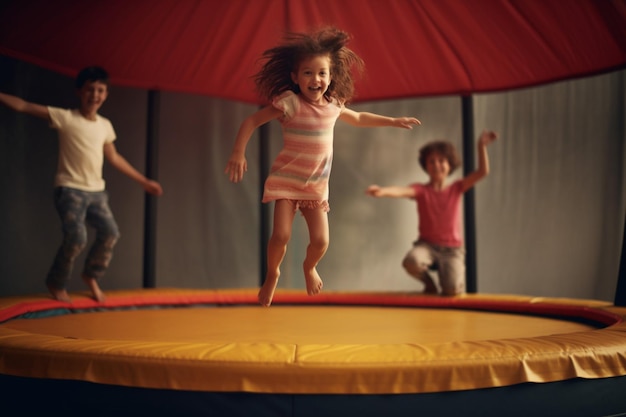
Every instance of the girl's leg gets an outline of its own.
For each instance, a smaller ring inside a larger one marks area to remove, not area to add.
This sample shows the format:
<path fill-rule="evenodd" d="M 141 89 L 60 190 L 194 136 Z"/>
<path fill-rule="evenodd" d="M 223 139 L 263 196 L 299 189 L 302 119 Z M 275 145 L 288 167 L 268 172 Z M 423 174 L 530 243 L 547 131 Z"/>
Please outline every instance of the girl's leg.
<path fill-rule="evenodd" d="M 280 275 L 280 266 L 287 250 L 287 245 L 290 239 L 295 211 L 294 206 L 289 200 L 276 200 L 274 209 L 273 232 L 268 244 L 267 255 L 267 270 L 265 280 L 258 294 L 258 300 L 261 305 L 266 306 L 271 305 L 273 297 Z"/>
<path fill-rule="evenodd" d="M 419 241 L 406 255 L 403 260 L 402 264 L 408 274 L 415 278 L 424 284 L 424 294 L 437 294 L 438 290 L 436 285 L 427 270 L 433 265 L 434 260 L 431 248 L 428 244 Z"/>
<path fill-rule="evenodd" d="M 76 257 L 82 252 L 87 242 L 87 232 L 84 221 L 86 213 L 87 201 L 86 193 L 77 190 L 61 187 L 54 189 L 54 200 L 56 209 L 61 221 L 63 234 L 63 241 L 57 252 L 55 258 L 46 278 L 46 285 L 53 298 L 60 301 L 69 302 L 70 298 L 66 289 L 67 282 L 69 281 Z"/>
<path fill-rule="evenodd" d="M 316 295 L 322 290 L 323 282 L 315 268 L 326 252 L 329 245 L 329 235 L 328 214 L 322 207 L 314 209 L 301 208 L 302 212 L 306 220 L 309 232 L 310 241 L 307 248 L 306 257 L 303 263 L 303 267 L 307 290 L 307 295 Z"/>
<path fill-rule="evenodd" d="M 105 301 L 105 296 L 98 284 L 98 280 L 104 275 L 109 265 L 113 255 L 113 248 L 120 236 L 118 227 L 108 204 L 108 196 L 106 192 L 92 194 L 92 200 L 87 210 L 87 214 L 86 219 L 89 225 L 96 229 L 96 237 L 87 257 L 83 271 L 82 278 L 89 288 L 95 300 L 101 302 Z"/>

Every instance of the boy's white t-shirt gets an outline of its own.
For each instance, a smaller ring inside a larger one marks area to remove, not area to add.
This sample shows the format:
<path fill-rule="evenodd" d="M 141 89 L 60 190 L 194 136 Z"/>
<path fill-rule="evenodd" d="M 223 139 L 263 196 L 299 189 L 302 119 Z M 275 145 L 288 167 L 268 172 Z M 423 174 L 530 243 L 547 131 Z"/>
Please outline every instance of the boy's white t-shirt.
<path fill-rule="evenodd" d="M 57 171 L 55 178 L 55 186 L 63 186 L 86 191 L 102 191 L 106 188 L 102 173 L 104 156 L 103 149 L 105 144 L 113 142 L 116 138 L 112 124 L 108 119 L 98 115 L 94 121 L 89 120 L 82 116 L 77 109 L 65 109 L 49 106 L 50 126 L 58 130 L 59 144 L 59 149 Z"/>

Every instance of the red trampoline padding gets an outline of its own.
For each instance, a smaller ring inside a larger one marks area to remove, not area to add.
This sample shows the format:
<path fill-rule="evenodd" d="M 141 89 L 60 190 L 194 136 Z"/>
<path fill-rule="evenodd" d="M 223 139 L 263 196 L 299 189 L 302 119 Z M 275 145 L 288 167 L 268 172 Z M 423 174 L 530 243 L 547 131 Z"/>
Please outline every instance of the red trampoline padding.
<path fill-rule="evenodd" d="M 366 305 L 470 309 L 545 315 L 552 315 L 593 321 L 607 326 L 621 323 L 623 319 L 621 315 L 593 307 L 606 307 L 610 303 L 598 301 L 583 300 L 585 304 L 579 305 L 580 300 L 560 299 L 547 299 L 539 297 L 500 296 L 496 298 L 467 296 L 463 297 L 417 297 L 413 294 L 397 293 L 375 293 L 371 292 L 355 293 L 342 292 L 324 293 L 311 297 L 299 291 L 288 291 L 280 290 L 273 301 L 274 305 L 291 304 L 311 304 Z M 154 305 L 185 305 L 206 304 L 229 305 L 257 305 L 256 293 L 248 289 L 238 290 L 234 289 L 226 291 L 165 289 L 145 289 L 139 294 L 119 292 L 119 296 L 107 299 L 102 305 L 87 297 L 76 298 L 71 304 L 61 303 L 47 297 L 36 299 L 29 297 L 15 297 L 0 299 L 0 323 L 25 314 L 61 308 L 71 310 L 76 310 L 101 307 L 109 308 Z"/>
<path fill-rule="evenodd" d="M 0 299 L 0 373 L 13 376 L 79 380 L 115 385 L 192 391 L 315 394 L 391 394 L 437 392 L 506 386 L 527 382 L 546 382 L 577 378 L 607 378 L 626 375 L 626 310 L 602 301 L 536 298 L 520 296 L 470 295 L 449 298 L 401 293 L 357 293 L 327 292 L 311 298 L 301 291 L 277 291 L 271 308 L 256 305 L 256 289 L 218 290 L 152 289 L 110 292 L 103 305 L 75 293 L 71 304 L 52 301 L 43 296 Z"/>

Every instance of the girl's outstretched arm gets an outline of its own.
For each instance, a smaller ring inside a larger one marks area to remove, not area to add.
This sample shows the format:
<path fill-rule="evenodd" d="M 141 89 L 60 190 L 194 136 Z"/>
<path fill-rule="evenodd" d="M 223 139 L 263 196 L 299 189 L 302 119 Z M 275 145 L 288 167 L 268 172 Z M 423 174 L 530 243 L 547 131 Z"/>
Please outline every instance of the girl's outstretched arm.
<path fill-rule="evenodd" d="M 346 107 L 338 118 L 353 126 L 362 127 L 396 127 L 408 129 L 412 129 L 413 125 L 419 125 L 422 123 L 419 120 L 413 117 L 399 117 L 397 118 L 385 116 L 367 112 L 357 112 L 347 108 Z"/>
<path fill-rule="evenodd" d="M 415 190 L 411 187 L 392 186 L 386 187 L 381 187 L 377 185 L 370 185 L 366 190 L 366 194 L 367 194 L 373 197 L 382 197 L 405 198 L 411 198 L 415 196 Z"/>
<path fill-rule="evenodd" d="M 464 192 L 473 187 L 476 183 L 489 174 L 489 162 L 487 150 L 487 146 L 499 138 L 498 137 L 496 132 L 484 130 L 481 135 L 478 142 L 478 168 L 473 172 L 467 175 L 463 180 L 463 190 Z"/>
<path fill-rule="evenodd" d="M 247 171 L 247 161 L 245 157 L 245 152 L 247 144 L 255 129 L 264 124 L 283 115 L 282 111 L 270 105 L 263 108 L 249 116 L 242 122 L 236 137 L 235 143 L 228 162 L 224 172 L 229 175 L 230 181 L 235 183 L 241 181 L 245 172 Z"/>

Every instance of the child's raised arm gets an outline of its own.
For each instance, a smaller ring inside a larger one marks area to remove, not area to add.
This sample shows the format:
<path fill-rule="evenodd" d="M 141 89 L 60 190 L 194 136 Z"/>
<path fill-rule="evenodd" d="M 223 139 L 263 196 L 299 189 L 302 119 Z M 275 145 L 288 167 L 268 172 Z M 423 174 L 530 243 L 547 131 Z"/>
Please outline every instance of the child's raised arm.
<path fill-rule="evenodd" d="M 399 117 L 397 118 L 385 116 L 367 112 L 357 112 L 347 108 L 346 107 L 338 118 L 353 126 L 362 127 L 396 127 L 408 129 L 412 129 L 413 125 L 419 125 L 422 123 L 419 120 L 413 117 Z"/>
<path fill-rule="evenodd" d="M 238 182 L 242 180 L 244 174 L 247 170 L 247 161 L 245 157 L 245 152 L 247 144 L 255 129 L 264 124 L 283 115 L 282 111 L 270 105 L 265 107 L 249 116 L 244 120 L 240 126 L 231 155 L 224 172 L 228 174 L 231 182 Z"/>
<path fill-rule="evenodd" d="M 26 101 L 18 97 L 4 93 L 0 93 L 0 103 L 18 112 L 29 114 L 38 117 L 49 120 L 49 115 L 48 108 L 45 106 L 29 102 Z"/>
<path fill-rule="evenodd" d="M 473 172 L 467 175 L 463 180 L 463 184 L 464 192 L 471 188 L 479 181 L 489 174 L 489 162 L 487 150 L 487 146 L 498 139 L 497 133 L 492 131 L 484 130 L 479 138 L 478 145 L 478 168 Z"/>
<path fill-rule="evenodd" d="M 411 187 L 391 186 L 385 187 L 381 187 L 377 185 L 370 185 L 366 190 L 366 194 L 367 194 L 373 197 L 411 198 L 415 196 L 415 190 Z"/>

